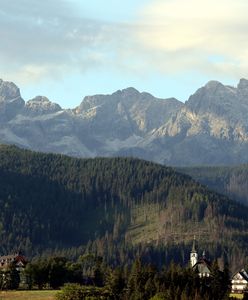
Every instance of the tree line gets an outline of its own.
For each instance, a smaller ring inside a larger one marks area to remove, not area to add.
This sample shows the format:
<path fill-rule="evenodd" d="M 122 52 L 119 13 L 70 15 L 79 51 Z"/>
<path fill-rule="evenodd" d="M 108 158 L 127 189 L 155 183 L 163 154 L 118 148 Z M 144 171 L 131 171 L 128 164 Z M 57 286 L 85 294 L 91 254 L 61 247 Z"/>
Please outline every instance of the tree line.
<path fill-rule="evenodd" d="M 5 280 L 5 284 L 0 282 L 2 289 L 16 289 L 18 284 L 22 288 L 30 289 L 35 288 L 41 289 L 45 288 L 62 289 L 57 295 L 57 300 L 105 299 L 114 300 L 120 299 L 121 300 L 190 300 L 214 300 L 229 299 L 230 287 L 230 273 L 227 264 L 221 272 L 216 260 L 211 264 L 211 276 L 201 278 L 198 273 L 188 266 L 183 267 L 172 262 L 170 265 L 159 268 L 153 264 L 144 262 L 140 257 L 135 259 L 131 265 L 126 265 L 115 267 L 106 264 L 102 257 L 97 257 L 90 254 L 86 256 L 81 256 L 75 261 L 68 260 L 64 257 L 45 257 L 34 260 L 28 264 L 22 274 L 17 275 L 15 270 L 12 265 L 5 273 L 6 278 L 0 275 L 0 281 Z"/>

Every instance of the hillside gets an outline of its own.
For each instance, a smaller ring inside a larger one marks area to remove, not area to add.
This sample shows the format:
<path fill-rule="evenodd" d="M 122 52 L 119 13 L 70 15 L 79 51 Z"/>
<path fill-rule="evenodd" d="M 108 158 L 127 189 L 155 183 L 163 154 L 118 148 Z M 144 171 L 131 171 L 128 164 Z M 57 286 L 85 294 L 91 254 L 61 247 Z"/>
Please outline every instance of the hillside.
<path fill-rule="evenodd" d="M 224 249 L 228 250 L 228 256 L 232 263 L 242 262 L 247 254 L 248 232 L 248 208 L 231 201 L 224 196 L 215 193 L 194 181 L 188 176 L 178 173 L 173 169 L 145 161 L 129 158 L 112 158 L 78 159 L 60 155 L 36 153 L 10 146 L 1 145 L 0 150 L 0 203 L 2 208 L 0 214 L 0 224 L 1 252 L 6 252 L 20 247 L 27 253 L 32 255 L 53 249 L 53 251 L 69 251 L 80 247 L 81 251 L 92 251 L 112 261 L 127 261 L 136 253 L 146 252 L 147 257 L 158 256 L 187 262 L 189 248 L 195 234 L 200 246 L 205 248 L 211 255 L 223 256 Z"/>
<path fill-rule="evenodd" d="M 189 175 L 199 182 L 207 186 L 211 189 L 227 196 L 232 199 L 242 203 L 248 206 L 248 164 L 236 166 L 230 167 L 220 167 L 222 166 L 214 167 L 203 167 L 187 168 L 183 168 L 177 169 L 181 172 Z"/>
<path fill-rule="evenodd" d="M 30 150 L 59 153 L 82 158 L 96 157 L 131 156 L 173 166 L 218 165 L 234 165 L 248 162 L 248 125 L 247 121 L 248 107 L 248 80 L 242 78 L 236 87 L 228 86 L 216 81 L 211 81 L 199 89 L 184 103 L 174 98 L 164 99 L 156 98 L 147 92 L 140 92 L 133 88 L 119 90 L 109 95 L 100 95 L 86 96 L 77 107 L 70 109 L 64 109 L 43 96 L 38 96 L 25 102 L 22 98 L 19 88 L 13 83 L 0 80 L 0 142 L 7 144 L 14 144 Z"/>

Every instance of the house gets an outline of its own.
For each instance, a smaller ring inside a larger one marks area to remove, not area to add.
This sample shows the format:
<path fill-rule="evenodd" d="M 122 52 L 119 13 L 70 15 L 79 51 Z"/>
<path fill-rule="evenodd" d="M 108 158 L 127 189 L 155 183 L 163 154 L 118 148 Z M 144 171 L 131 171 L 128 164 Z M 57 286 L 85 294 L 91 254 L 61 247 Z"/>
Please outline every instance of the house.
<path fill-rule="evenodd" d="M 25 267 L 27 263 L 27 261 L 25 257 L 20 253 L 15 253 L 15 254 L 3 256 L 0 256 L 0 270 L 5 270 L 13 264 L 16 268 L 17 271 L 22 271 Z"/>
<path fill-rule="evenodd" d="M 232 283 L 232 293 L 242 293 L 246 290 L 248 282 L 248 276 L 247 272 L 243 269 L 242 270 L 236 273 L 232 276 L 231 285 Z"/>
<path fill-rule="evenodd" d="M 199 277 L 209 277 L 211 273 L 211 269 L 210 262 L 206 257 L 205 252 L 205 250 L 202 255 L 198 260 L 198 254 L 196 250 L 195 240 L 195 236 L 194 238 L 191 252 L 190 253 L 190 262 L 191 266 L 199 275 Z"/>
<path fill-rule="evenodd" d="M 209 260 L 206 259 L 205 254 L 203 254 L 203 255 L 197 262 L 193 267 L 193 270 L 196 270 L 199 275 L 199 277 L 209 277 L 211 273 L 211 269 Z"/>

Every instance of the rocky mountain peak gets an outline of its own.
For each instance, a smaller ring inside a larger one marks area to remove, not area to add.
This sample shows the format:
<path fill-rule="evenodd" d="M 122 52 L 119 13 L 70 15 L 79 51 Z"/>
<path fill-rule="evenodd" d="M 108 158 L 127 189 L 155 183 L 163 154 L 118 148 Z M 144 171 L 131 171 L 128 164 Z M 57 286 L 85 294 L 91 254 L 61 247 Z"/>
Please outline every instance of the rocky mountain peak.
<path fill-rule="evenodd" d="M 0 80 L 0 114 L 1 118 L 0 122 L 8 121 L 18 114 L 23 108 L 25 104 L 24 100 L 21 97 L 19 88 L 13 83 L 11 82 Z"/>
<path fill-rule="evenodd" d="M 243 78 L 241 79 L 240 80 L 237 87 L 239 90 L 248 89 L 248 80 Z"/>
<path fill-rule="evenodd" d="M 61 107 L 57 104 L 50 101 L 47 97 L 42 96 L 38 96 L 28 101 L 27 102 L 25 106 L 26 112 L 31 113 L 37 114 L 52 113 L 56 112 L 61 110 Z"/>
<path fill-rule="evenodd" d="M 113 108 L 120 102 L 124 100 L 125 102 L 128 101 L 134 102 L 138 97 L 140 97 L 141 93 L 135 89 L 131 87 L 121 90 L 119 90 L 109 95 L 104 95 L 100 94 L 91 96 L 86 96 L 81 103 L 75 110 L 76 113 L 82 113 L 89 110 L 90 109 L 100 107 L 103 105 L 111 106 Z"/>
<path fill-rule="evenodd" d="M 140 92 L 134 88 L 133 87 L 129 87 L 122 90 L 119 90 L 111 95 L 114 96 L 122 96 L 120 97 L 125 98 L 134 97 L 140 95 Z"/>
<path fill-rule="evenodd" d="M 46 103 L 51 103 L 51 102 L 47 97 L 43 96 L 36 96 L 36 97 L 28 101 L 30 102 L 34 102 L 41 103 L 41 102 Z"/>
<path fill-rule="evenodd" d="M 209 81 L 204 87 L 205 89 L 210 90 L 216 90 L 217 88 L 221 88 L 225 86 L 221 83 L 217 81 L 213 80 L 211 81 Z"/>
<path fill-rule="evenodd" d="M 196 113 L 204 114 L 208 113 L 212 113 L 223 116 L 228 110 L 230 113 L 230 108 L 237 104 L 237 90 L 232 87 L 223 85 L 223 84 L 217 81 L 210 81 L 204 86 L 197 90 L 189 99 L 186 103 L 186 107 Z"/>
<path fill-rule="evenodd" d="M 1 78 L 0 80 L 0 101 L 7 101 L 7 102 L 15 100 L 17 98 L 21 97 L 20 95 L 20 91 L 19 89 L 14 83 L 5 81 L 4 82 Z"/>
<path fill-rule="evenodd" d="M 242 79 L 241 78 L 237 87 L 237 89 L 238 93 L 241 98 L 243 102 L 247 104 L 248 100 L 248 80 L 243 78 Z"/>

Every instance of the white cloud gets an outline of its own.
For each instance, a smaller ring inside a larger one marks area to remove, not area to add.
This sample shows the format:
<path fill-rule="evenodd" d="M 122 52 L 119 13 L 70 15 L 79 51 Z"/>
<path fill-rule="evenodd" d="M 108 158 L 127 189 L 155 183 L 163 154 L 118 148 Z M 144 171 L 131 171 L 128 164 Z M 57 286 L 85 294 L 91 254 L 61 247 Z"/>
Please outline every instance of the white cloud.
<path fill-rule="evenodd" d="M 0 58 L 1 72 L 0 77 L 16 79 L 20 82 L 36 81 L 48 77 L 59 77 L 68 72 L 84 72 L 90 68 L 95 68 L 111 59 L 108 57 L 119 48 L 122 41 L 120 34 L 125 28 L 120 24 L 111 24 L 97 20 L 88 19 L 82 10 L 78 11 L 76 6 L 70 1 L 61 0 L 45 1 L 22 0 L 14 1 L 2 0 L 0 8 Z"/>
<path fill-rule="evenodd" d="M 194 71 L 205 72 L 216 75 L 228 72 L 231 76 L 240 76 L 246 72 L 248 65 L 248 2 L 244 0 L 221 0 L 217 1 L 213 0 L 153 0 L 149 5 L 145 6 L 140 15 L 139 21 L 144 24 L 137 32 L 137 38 L 148 57 L 152 55 L 151 61 L 153 60 L 155 67 L 165 72 Z"/>
<path fill-rule="evenodd" d="M 247 76 L 248 64 L 248 4 L 247 0 L 150 0 L 132 23 L 120 23 L 89 19 L 83 11 L 83 3 L 78 10 L 75 0 L 58 0 L 48 1 L 21 0 L 15 1 L 1 0 L 0 13 L 0 62 L 1 68 L 0 78 L 16 81 L 24 83 L 50 78 L 60 78 L 69 73 L 96 70 L 100 67 L 142 77 L 155 71 L 165 74 L 178 74 L 194 72 L 217 78 L 224 74 L 234 78 Z"/>

